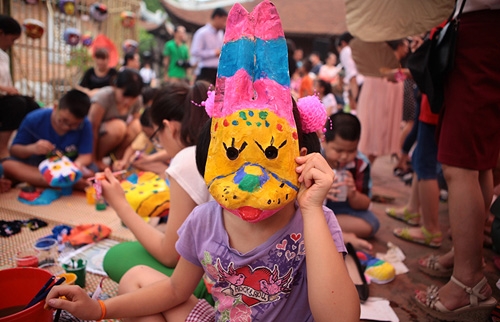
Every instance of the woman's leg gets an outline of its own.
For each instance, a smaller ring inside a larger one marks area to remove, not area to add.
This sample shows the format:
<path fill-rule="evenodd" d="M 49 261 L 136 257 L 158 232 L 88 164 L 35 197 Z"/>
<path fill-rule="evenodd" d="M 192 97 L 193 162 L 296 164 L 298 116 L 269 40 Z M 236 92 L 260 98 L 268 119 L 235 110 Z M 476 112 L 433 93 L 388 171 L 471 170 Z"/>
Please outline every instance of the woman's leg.
<path fill-rule="evenodd" d="M 102 136 L 101 133 L 98 140 L 97 155 L 96 153 L 97 160 L 101 160 L 112 151 L 116 149 L 121 143 L 124 139 L 126 135 L 127 130 L 127 126 L 125 122 L 119 119 L 115 119 L 103 123 L 102 128 Z"/>

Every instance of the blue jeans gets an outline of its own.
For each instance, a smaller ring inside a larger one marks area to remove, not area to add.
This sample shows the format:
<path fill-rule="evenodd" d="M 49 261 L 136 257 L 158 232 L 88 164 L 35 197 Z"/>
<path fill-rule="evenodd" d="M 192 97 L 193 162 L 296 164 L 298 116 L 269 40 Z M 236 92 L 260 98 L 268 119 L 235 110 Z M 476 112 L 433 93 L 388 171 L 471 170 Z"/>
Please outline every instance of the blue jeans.
<path fill-rule="evenodd" d="M 348 215 L 356 217 L 361 219 L 367 222 L 372 228 L 372 232 L 370 237 L 373 237 L 380 227 L 380 223 L 378 219 L 374 213 L 369 210 L 356 210 L 351 207 L 347 201 L 343 202 L 335 202 L 327 200 L 326 206 L 334 212 L 336 216 L 341 215 Z"/>

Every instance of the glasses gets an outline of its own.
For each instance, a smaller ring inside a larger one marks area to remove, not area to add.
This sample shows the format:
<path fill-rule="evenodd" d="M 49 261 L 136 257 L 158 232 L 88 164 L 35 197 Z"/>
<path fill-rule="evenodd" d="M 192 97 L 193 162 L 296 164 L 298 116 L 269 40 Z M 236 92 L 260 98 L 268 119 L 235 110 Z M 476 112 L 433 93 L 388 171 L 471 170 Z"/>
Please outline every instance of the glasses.
<path fill-rule="evenodd" d="M 77 130 L 81 128 L 82 128 L 83 122 L 79 121 L 77 122 L 73 122 L 73 123 L 69 120 L 60 115 L 60 112 L 57 113 L 57 118 L 56 120 L 58 124 L 59 125 L 69 129 L 70 130 Z"/>
<path fill-rule="evenodd" d="M 153 133 L 149 138 L 151 142 L 155 145 L 156 148 L 160 148 L 161 147 L 158 136 L 160 130 L 161 131 L 163 128 L 163 126 L 159 126 Z"/>

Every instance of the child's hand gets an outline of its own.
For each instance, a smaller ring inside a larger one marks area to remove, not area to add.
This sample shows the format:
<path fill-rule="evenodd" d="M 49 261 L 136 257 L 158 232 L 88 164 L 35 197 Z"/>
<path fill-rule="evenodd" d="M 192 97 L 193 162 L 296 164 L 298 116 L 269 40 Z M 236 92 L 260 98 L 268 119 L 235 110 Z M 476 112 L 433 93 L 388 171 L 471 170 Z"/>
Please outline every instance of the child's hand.
<path fill-rule="evenodd" d="M 118 160 L 113 163 L 112 167 L 114 171 L 119 171 L 125 169 L 126 165 L 126 161 L 122 160 Z"/>
<path fill-rule="evenodd" d="M 102 314 L 101 308 L 98 302 L 91 299 L 81 287 L 73 285 L 63 285 L 59 286 L 54 286 L 46 297 L 46 306 L 53 309 L 61 309 L 69 312 L 80 319 L 85 320 L 98 320 Z M 67 299 L 60 299 L 64 296 Z"/>
<path fill-rule="evenodd" d="M 33 155 L 45 155 L 54 150 L 56 148 L 55 147 L 51 142 L 46 140 L 41 139 L 39 140 L 33 144 Z"/>
<path fill-rule="evenodd" d="M 330 188 L 327 194 L 326 198 L 332 201 L 337 202 L 338 200 L 337 196 L 341 191 L 339 187 L 345 184 L 344 182 L 334 182 Z"/>
<path fill-rule="evenodd" d="M 345 171 L 346 177 L 345 175 L 344 182 L 344 183 L 347 187 L 347 198 L 351 197 L 354 193 L 355 195 L 356 189 L 355 182 L 351 172 L 349 171 Z"/>
<path fill-rule="evenodd" d="M 298 179 L 301 184 L 297 197 L 300 208 L 317 207 L 322 207 L 325 198 L 332 185 L 334 177 L 334 173 L 324 158 L 318 153 L 314 153 L 305 156 L 297 157 L 296 162 L 300 165 L 296 168 L 296 172 L 300 175 Z"/>
<path fill-rule="evenodd" d="M 103 195 L 105 199 L 109 204 L 112 208 L 116 209 L 116 206 L 124 202 L 127 203 L 124 192 L 121 186 L 119 181 L 113 174 L 109 168 L 106 168 L 104 172 L 106 179 L 102 179 L 101 183 L 102 187 Z"/>

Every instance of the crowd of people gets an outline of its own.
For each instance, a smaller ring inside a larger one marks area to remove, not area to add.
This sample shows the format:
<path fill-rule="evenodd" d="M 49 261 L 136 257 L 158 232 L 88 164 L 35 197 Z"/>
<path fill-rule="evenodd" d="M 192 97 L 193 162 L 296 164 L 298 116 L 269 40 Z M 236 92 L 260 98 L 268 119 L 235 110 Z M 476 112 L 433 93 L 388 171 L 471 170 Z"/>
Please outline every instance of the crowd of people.
<path fill-rule="evenodd" d="M 308 237 L 308 259 L 316 261 L 315 242 L 328 240 L 324 249 L 335 255 L 323 259 L 333 264 L 341 261 L 347 242 L 360 251 L 372 252 L 371 240 L 381 228 L 376 214 L 371 211 L 372 185 L 370 171 L 379 156 L 391 155 L 398 160 L 393 174 L 411 179 L 411 195 L 404 208 L 387 208 L 385 214 L 410 226 L 394 229 L 394 235 L 404 240 L 437 249 L 448 234 L 453 239 L 453 248 L 444 256 L 425 255 L 419 261 L 420 270 L 430 275 L 451 278 L 445 286 L 417 292 L 415 299 L 421 308 L 435 317 L 453 319 L 461 314 L 473 318 L 484 318 L 497 305 L 482 270 L 485 237 L 485 223 L 492 221 L 491 205 L 500 191 L 500 183 L 491 170 L 498 169 L 500 157 L 500 92 L 493 87 L 500 82 L 499 48 L 486 38 L 485 30 L 500 32 L 500 6 L 471 0 L 466 3 L 460 26 L 454 67 L 447 77 L 443 107 L 439 114 L 432 112 L 426 95 L 419 90 L 405 64 L 406 58 L 415 51 L 427 35 L 417 35 L 387 42 L 402 68 L 385 71 L 384 77 L 364 76 L 358 72 L 349 43 L 353 38 L 348 32 L 336 37 L 334 50 L 324 53 L 312 52 L 304 59 L 304 51 L 288 41 L 290 93 L 294 100 L 317 94 L 325 109 L 324 129 L 310 134 L 300 133 L 301 157 L 297 158 L 299 178 L 304 186 L 297 199 L 298 208 L 286 207 L 275 215 L 290 221 L 302 210 L 303 221 L 293 223 L 304 226 L 304 235 L 312 227 L 318 227 L 317 238 Z M 88 319 L 111 316 L 157 315 L 158 320 L 184 318 L 195 311 L 209 320 L 213 298 L 203 278 L 203 270 L 191 261 L 190 243 L 213 237 L 214 231 L 227 236 L 219 241 L 222 248 L 245 244 L 244 236 L 220 206 L 213 202 L 203 177 L 210 138 L 210 117 L 202 106 L 207 99 L 209 90 L 216 84 L 218 66 L 228 14 L 227 10 L 216 8 L 207 24 L 194 33 L 191 44 L 187 44 L 186 27 L 179 25 L 175 27 L 172 39 L 164 45 L 162 65 L 164 78 L 159 82 L 149 60 L 141 69 L 139 53 L 127 53 L 119 70 L 108 66 L 108 52 L 100 48 L 93 52 L 94 66 L 86 71 L 80 83 L 49 109 L 40 109 L 31 98 L 20 95 L 11 82 L 7 51 L 21 34 L 20 25 L 10 17 L 0 14 L 0 156 L 5 177 L 0 177 L 0 193 L 22 181 L 41 188 L 49 186 L 36 167 L 50 153 L 61 152 L 71 158 L 85 176 L 74 188 L 85 189 L 85 177 L 104 170 L 103 192 L 105 199 L 138 240 L 113 246 L 105 258 L 104 267 L 109 276 L 119 284 L 119 294 L 145 294 L 141 310 L 123 306 L 126 296 L 97 303 L 75 288 L 61 287 L 50 292 L 48 306 L 70 310 L 75 315 Z M 171 199 L 169 215 L 163 232 L 142 220 L 127 202 L 118 180 L 111 174 L 109 167 L 116 170 L 134 168 L 156 172 L 168 181 Z M 446 180 L 451 230 L 445 233 L 439 225 L 440 176 Z M 255 241 L 241 248 L 248 252 L 284 227 L 270 220 L 265 234 L 257 234 Z M 213 230 L 204 231 L 200 224 L 202 215 L 198 208 L 213 213 L 224 212 L 225 228 L 216 221 L 207 223 Z M 332 275 L 347 276 L 343 268 L 321 276 L 334 287 L 343 287 L 349 300 L 353 296 L 351 284 L 331 281 Z M 148 295 L 160 290 L 169 290 L 167 306 Z M 327 224 L 318 219 L 318 208 L 326 205 Z M 56 298 L 63 295 L 79 305 L 75 308 Z M 321 308 L 311 307 L 314 316 L 321 316 Z M 309 295 L 322 303 L 320 291 Z M 357 310 L 351 303 L 345 305 L 356 314 Z M 226 274 L 236 274 L 230 265 Z M 318 281 L 311 277 L 309 283 L 315 286 Z M 16 133 L 9 147 L 8 141 L 16 129 Z"/>

